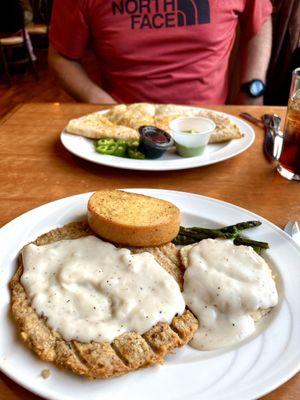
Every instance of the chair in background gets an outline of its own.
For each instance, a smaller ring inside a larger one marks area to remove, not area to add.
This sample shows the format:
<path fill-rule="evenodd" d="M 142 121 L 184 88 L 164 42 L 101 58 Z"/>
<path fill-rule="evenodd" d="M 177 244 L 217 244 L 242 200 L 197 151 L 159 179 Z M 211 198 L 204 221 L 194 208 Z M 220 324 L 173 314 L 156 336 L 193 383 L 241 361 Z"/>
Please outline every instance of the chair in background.
<path fill-rule="evenodd" d="M 26 30 L 29 34 L 30 35 L 38 35 L 47 36 L 49 28 L 48 25 L 44 24 L 36 24 L 32 22 L 27 25 L 26 26 Z"/>
<path fill-rule="evenodd" d="M 48 37 L 52 6 L 52 0 L 21 0 L 24 1 L 28 1 L 31 6 L 33 14 L 33 21 L 26 26 L 26 31 L 32 36 L 44 36 Z"/>
<path fill-rule="evenodd" d="M 11 86 L 12 83 L 10 73 L 10 66 L 24 64 L 29 64 L 36 80 L 38 80 L 38 73 L 36 68 L 33 54 L 31 50 L 28 35 L 25 30 L 23 10 L 19 1 L 20 0 L 0 0 L 0 61 L 3 65 L 7 83 Z M 21 53 L 18 58 L 14 58 L 14 49 L 20 49 Z"/>

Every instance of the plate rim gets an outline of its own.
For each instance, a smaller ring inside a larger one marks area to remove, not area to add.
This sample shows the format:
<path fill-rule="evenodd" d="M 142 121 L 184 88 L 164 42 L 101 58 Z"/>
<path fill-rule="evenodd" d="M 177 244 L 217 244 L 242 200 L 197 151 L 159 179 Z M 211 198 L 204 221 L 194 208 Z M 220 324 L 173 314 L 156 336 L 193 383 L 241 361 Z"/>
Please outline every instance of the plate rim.
<path fill-rule="evenodd" d="M 155 196 L 157 194 L 168 195 L 168 193 L 185 197 L 186 196 L 192 197 L 197 199 L 200 198 L 204 200 L 231 208 L 237 211 L 245 212 L 259 219 L 268 225 L 279 234 L 288 241 L 289 245 L 292 245 L 296 251 L 300 254 L 300 249 L 287 233 L 286 233 L 275 224 L 263 217 L 262 217 L 255 213 L 244 208 L 228 202 L 211 197 L 189 192 L 172 190 L 168 190 L 152 188 L 121 188 L 118 190 L 121 190 Z M 41 209 L 49 205 L 55 205 L 72 199 L 76 200 L 91 195 L 94 191 L 90 192 L 87 192 L 60 198 L 46 203 L 27 211 L 4 225 L 0 230 L 0 241 L 2 235 L 6 230 L 11 228 L 15 224 L 19 223 L 20 220 L 32 212 L 39 213 Z M 10 378 L 10 379 L 31 392 L 39 396 L 50 399 L 59 400 L 70 398 L 63 395 L 56 396 L 55 394 L 49 397 L 49 393 L 43 393 L 39 390 L 32 387 L 17 376 L 15 376 L 6 370 L 1 359 L 0 360 L 0 371 Z M 255 396 L 263 396 L 278 388 L 280 386 L 286 382 L 299 372 L 300 368 L 300 359 L 290 368 L 288 373 L 282 373 L 283 377 L 272 384 L 270 384 L 264 389 L 256 392 Z"/>
<path fill-rule="evenodd" d="M 95 164 L 114 168 L 127 170 L 146 171 L 156 172 L 161 171 L 171 171 L 198 168 L 218 163 L 229 159 L 235 157 L 249 149 L 255 141 L 255 132 L 252 126 L 245 121 L 238 117 L 225 112 L 199 106 L 186 106 L 210 112 L 230 118 L 236 123 L 247 127 L 247 131 L 241 139 L 233 139 L 225 144 L 229 146 L 233 143 L 239 143 L 241 146 L 230 154 L 226 154 L 215 160 L 210 160 L 210 157 L 205 160 L 204 156 L 200 156 L 196 157 L 197 161 L 193 163 L 193 158 L 185 158 L 186 164 L 190 161 L 193 165 L 180 165 L 176 164 L 177 159 L 168 161 L 175 161 L 170 166 L 168 163 L 164 163 L 165 166 L 159 167 L 151 166 L 151 164 L 138 164 L 131 162 L 136 160 L 121 158 L 122 162 L 120 164 L 113 162 L 116 157 L 110 156 L 102 156 L 103 158 L 96 161 L 86 155 L 76 151 L 68 144 L 68 138 L 70 134 L 63 129 L 60 133 L 60 141 L 64 148 L 72 154 L 80 158 Z M 95 112 L 102 114 L 108 113 L 109 109 L 103 109 Z M 141 160 L 144 162 L 155 162 L 155 160 Z M 183 107 L 187 105 L 179 105 Z"/>

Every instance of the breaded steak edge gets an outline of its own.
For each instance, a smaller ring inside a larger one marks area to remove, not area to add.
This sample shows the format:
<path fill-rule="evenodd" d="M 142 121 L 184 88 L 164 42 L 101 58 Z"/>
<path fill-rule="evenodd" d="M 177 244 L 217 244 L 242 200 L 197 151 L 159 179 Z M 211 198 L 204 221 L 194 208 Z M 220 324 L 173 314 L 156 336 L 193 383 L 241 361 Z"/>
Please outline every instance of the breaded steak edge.
<path fill-rule="evenodd" d="M 112 343 L 104 342 L 81 343 L 74 340 L 68 342 L 64 340 L 60 334 L 48 326 L 45 319 L 39 316 L 30 305 L 25 290 L 20 281 L 23 269 L 21 256 L 19 258 L 18 268 L 10 283 L 11 295 L 11 310 L 19 331 L 20 336 L 27 346 L 42 360 L 53 363 L 59 367 L 69 370 L 76 374 L 90 378 L 107 378 L 119 376 L 138 369 L 147 367 L 157 364 L 162 364 L 166 355 L 190 341 L 198 327 L 198 321 L 188 309 L 182 316 L 174 317 L 170 325 L 163 323 L 159 323 L 142 335 L 135 332 L 124 333 L 116 338 Z M 66 239 L 74 239 L 90 235 L 95 235 L 90 229 L 86 222 L 73 222 L 61 228 L 55 229 L 37 238 L 33 243 L 37 245 L 42 245 Z M 167 245 L 155 248 L 147 248 L 157 260 L 177 281 L 181 286 L 182 282 L 182 275 L 176 249 L 171 243 Z M 138 248 L 137 252 L 143 250 Z M 131 249 L 134 253 L 136 249 Z"/>

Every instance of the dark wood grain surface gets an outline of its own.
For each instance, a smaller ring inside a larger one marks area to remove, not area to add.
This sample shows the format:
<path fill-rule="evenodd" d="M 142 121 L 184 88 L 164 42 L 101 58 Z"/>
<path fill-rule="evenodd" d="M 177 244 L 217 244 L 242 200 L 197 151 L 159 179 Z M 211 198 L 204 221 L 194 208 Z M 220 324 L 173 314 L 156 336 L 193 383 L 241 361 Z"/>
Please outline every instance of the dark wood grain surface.
<path fill-rule="evenodd" d="M 300 219 L 300 186 L 298 182 L 285 180 L 276 172 L 275 165 L 267 162 L 262 153 L 263 132 L 261 128 L 255 127 L 256 138 L 252 147 L 240 155 L 221 163 L 189 170 L 162 172 L 147 172 L 131 171 L 105 167 L 85 161 L 69 153 L 60 143 L 59 135 L 68 120 L 105 107 L 93 105 L 60 103 L 34 104 L 20 105 L 0 121 L 0 204 L 1 208 L 0 219 L 0 226 L 4 225 L 21 214 L 35 207 L 60 198 L 104 188 L 132 188 L 136 187 L 170 189 L 200 194 L 226 201 L 245 208 L 266 218 L 282 228 L 289 219 Z M 25 390 L 0 373 L 0 400 L 38 399 L 38 397 Z M 298 400 L 300 396 L 300 376 L 298 375 L 263 399 L 267 400 Z M 247 111 L 258 117 L 267 112 L 275 112 L 284 118 L 286 108 L 276 107 L 217 106 L 213 108 L 237 115 L 243 111 Z"/>

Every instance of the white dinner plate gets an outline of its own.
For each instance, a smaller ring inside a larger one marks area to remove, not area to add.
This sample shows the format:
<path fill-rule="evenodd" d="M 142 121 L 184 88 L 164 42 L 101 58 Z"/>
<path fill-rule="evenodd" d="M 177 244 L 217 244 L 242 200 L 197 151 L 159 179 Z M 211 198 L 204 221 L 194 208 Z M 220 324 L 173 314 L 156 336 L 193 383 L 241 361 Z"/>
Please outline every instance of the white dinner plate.
<path fill-rule="evenodd" d="M 63 145 L 66 149 L 75 155 L 92 162 L 103 165 L 112 167 L 135 170 L 154 171 L 165 171 L 186 169 L 200 167 L 216 163 L 228 159 L 237 155 L 248 149 L 252 144 L 255 138 L 255 134 L 253 128 L 248 124 L 242 120 L 234 116 L 225 113 L 209 110 L 215 113 L 225 116 L 233 120 L 240 129 L 244 136 L 242 138 L 229 141 L 229 142 L 217 144 L 209 144 L 202 155 L 189 158 L 183 158 L 176 154 L 175 148 L 167 152 L 160 158 L 152 160 L 138 160 L 99 154 L 95 151 L 94 140 L 89 139 L 84 137 L 70 134 L 64 131 L 61 134 L 60 138 Z M 108 110 L 104 110 L 100 112 L 105 114 Z M 205 110 L 198 107 L 199 111 Z"/>
<path fill-rule="evenodd" d="M 91 193 L 74 196 L 47 204 L 28 212 L 9 223 L 0 230 L 0 318 L 1 324 L 0 347 L 0 369 L 12 379 L 33 392 L 48 399 L 65 400 L 154 400 L 248 400 L 257 398 L 276 388 L 295 374 L 300 368 L 300 290 L 300 272 L 299 268 L 300 250 L 287 234 L 266 220 L 248 211 L 227 203 L 198 195 L 172 191 L 145 189 L 131 189 L 131 191 L 142 193 L 169 200 L 181 209 L 181 225 L 199 225 L 211 227 L 256 219 L 262 221 L 262 225 L 249 231 L 249 237 L 269 242 L 271 248 L 264 254 L 277 276 L 277 281 L 280 298 L 279 305 L 268 314 L 258 326 L 256 334 L 241 344 L 224 350 L 200 352 L 186 346 L 167 358 L 164 365 L 141 370 L 113 379 L 91 381 L 61 370 L 40 360 L 27 349 L 17 338 L 15 325 L 9 314 L 10 297 L 8 284 L 16 269 L 17 255 L 22 246 L 43 233 L 74 220 L 79 220 L 85 217 L 87 201 Z M 49 368 L 51 374 L 48 379 L 44 379 L 39 375 L 44 368 Z"/>

